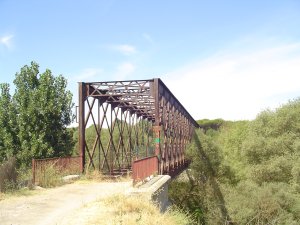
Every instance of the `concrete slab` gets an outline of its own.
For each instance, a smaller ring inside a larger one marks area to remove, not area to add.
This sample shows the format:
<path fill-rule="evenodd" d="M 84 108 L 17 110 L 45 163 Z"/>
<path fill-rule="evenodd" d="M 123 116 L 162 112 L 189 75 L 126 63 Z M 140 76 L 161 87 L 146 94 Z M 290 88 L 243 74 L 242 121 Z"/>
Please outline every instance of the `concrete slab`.
<path fill-rule="evenodd" d="M 68 182 L 70 182 L 76 180 L 80 178 L 80 175 L 66 175 L 68 176 L 64 176 L 62 179 L 63 181 L 67 183 Z"/>
<path fill-rule="evenodd" d="M 154 177 L 149 181 L 145 183 L 138 187 L 133 187 L 129 190 L 128 194 L 131 195 L 141 195 L 147 198 L 148 200 L 153 202 L 159 206 L 161 211 L 164 212 L 169 205 L 168 196 L 168 185 L 171 179 L 172 178 L 168 175 L 159 175 Z"/>

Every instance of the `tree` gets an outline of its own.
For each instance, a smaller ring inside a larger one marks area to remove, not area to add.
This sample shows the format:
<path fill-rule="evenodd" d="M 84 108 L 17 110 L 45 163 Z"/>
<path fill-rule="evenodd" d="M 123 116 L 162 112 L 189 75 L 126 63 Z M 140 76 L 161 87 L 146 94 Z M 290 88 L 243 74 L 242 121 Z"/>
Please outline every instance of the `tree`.
<path fill-rule="evenodd" d="M 300 99 L 296 99 L 281 107 L 274 111 L 267 110 L 258 115 L 256 119 L 251 124 L 247 138 L 244 141 L 241 151 L 242 155 L 251 166 L 249 172 L 250 177 L 259 184 L 266 182 L 283 182 L 287 183 L 292 181 L 294 179 L 292 171 L 296 170 L 294 165 L 297 165 L 300 153 L 300 119 L 299 115 L 300 111 Z"/>
<path fill-rule="evenodd" d="M 226 121 L 213 133 L 209 127 L 205 133 L 200 133 L 199 138 L 196 137 L 190 148 L 191 159 L 189 180 L 172 181 L 170 188 L 170 199 L 175 201 L 177 205 L 186 209 L 194 216 L 198 218 L 200 224 L 224 224 L 229 222 L 235 224 L 300 224 L 300 125 L 300 97 L 286 104 L 275 110 L 266 110 L 260 113 L 254 121 L 238 121 L 232 122 Z"/>
<path fill-rule="evenodd" d="M 266 110 L 260 113 L 255 120 L 251 121 L 244 127 L 236 124 L 229 129 L 227 135 L 220 135 L 225 139 L 221 142 L 223 151 L 226 155 L 225 159 L 235 166 L 235 172 L 241 175 L 237 184 L 233 186 L 222 184 L 226 204 L 232 219 L 239 224 L 299 224 L 300 220 L 300 178 L 300 169 L 299 165 L 300 161 L 300 99 L 295 99 L 275 110 Z"/>
<path fill-rule="evenodd" d="M 189 168 L 186 172 L 186 177 L 183 176 L 183 179 L 172 181 L 169 190 L 169 197 L 178 207 L 182 208 L 190 213 L 194 219 L 198 221 L 198 224 L 229 224 L 230 218 L 225 203 L 223 195 L 220 188 L 219 179 L 226 176 L 230 172 L 226 166 L 222 164 L 223 159 L 219 147 L 210 136 L 205 135 L 201 130 L 197 130 L 194 135 L 192 142 L 187 149 L 188 156 L 191 161 Z"/>
<path fill-rule="evenodd" d="M 198 123 L 200 127 L 204 132 L 205 133 L 209 130 L 213 130 L 217 131 L 225 122 L 224 120 L 219 118 L 220 119 L 216 119 L 212 120 L 206 119 L 198 120 L 197 123 Z"/>
<path fill-rule="evenodd" d="M 16 113 L 11 100 L 11 96 L 9 92 L 9 84 L 4 83 L 6 84 L 0 84 L 0 128 L 1 126 L 0 133 L 0 162 L 4 161 L 16 154 L 18 147 L 19 143 L 17 137 L 17 132 Z"/>
<path fill-rule="evenodd" d="M 73 106 L 71 92 L 66 90 L 67 80 L 61 75 L 55 78 L 48 68 L 44 73 L 40 73 L 38 63 L 32 62 L 30 66 L 24 66 L 18 74 L 17 72 L 14 82 L 16 89 L 13 99 L 14 108 L 17 113 L 16 116 L 19 145 L 20 150 L 17 154 L 18 162 L 26 166 L 30 164 L 32 158 L 39 158 L 61 156 L 70 154 L 73 146 L 71 130 L 67 130 L 67 126 L 73 121 L 73 115 L 71 109 Z"/>

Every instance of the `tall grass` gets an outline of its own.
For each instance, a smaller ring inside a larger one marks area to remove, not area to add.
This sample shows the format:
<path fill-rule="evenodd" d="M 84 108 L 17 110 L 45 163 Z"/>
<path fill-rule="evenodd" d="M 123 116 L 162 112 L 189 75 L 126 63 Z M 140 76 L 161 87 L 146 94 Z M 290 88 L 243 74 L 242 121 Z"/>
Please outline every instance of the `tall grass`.
<path fill-rule="evenodd" d="M 62 176 L 63 178 L 63 176 L 59 169 L 52 165 L 49 165 L 44 168 L 44 169 L 37 172 L 36 177 L 38 177 L 38 181 L 37 184 L 42 187 L 47 188 L 52 187 L 59 186 L 63 184 Z"/>
<path fill-rule="evenodd" d="M 59 186 L 63 184 L 64 183 L 63 178 L 64 176 L 69 175 L 79 174 L 80 172 L 78 160 L 74 157 L 66 160 L 64 159 L 66 158 L 55 158 L 40 160 L 36 160 L 35 169 L 35 184 L 46 188 L 51 187 Z"/>
<path fill-rule="evenodd" d="M 194 224 L 194 221 L 188 215 L 177 208 L 171 208 L 167 210 L 164 214 L 160 213 L 159 208 L 149 201 L 142 196 L 136 197 L 137 196 L 132 197 L 119 194 L 109 197 L 104 200 L 105 207 L 108 208 L 103 215 L 99 206 L 99 212 L 94 217 L 89 220 L 87 224 L 101 224 L 106 225 L 110 224 L 123 225 L 137 225 L 135 224 L 148 225 L 160 224 L 169 225 L 183 225 Z"/>

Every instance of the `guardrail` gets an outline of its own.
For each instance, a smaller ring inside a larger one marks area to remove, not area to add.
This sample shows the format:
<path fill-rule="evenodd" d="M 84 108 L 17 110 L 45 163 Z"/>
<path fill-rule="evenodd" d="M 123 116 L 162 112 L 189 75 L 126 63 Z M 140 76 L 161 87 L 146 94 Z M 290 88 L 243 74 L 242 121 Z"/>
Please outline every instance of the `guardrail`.
<path fill-rule="evenodd" d="M 154 175 L 158 173 L 158 160 L 157 156 L 150 156 L 152 157 L 148 157 L 133 161 L 132 166 L 132 173 L 133 183 L 135 184 L 140 181 L 142 181 L 146 178 L 152 175 Z"/>
<path fill-rule="evenodd" d="M 79 173 L 81 172 L 80 168 L 81 158 L 80 156 L 77 156 L 73 157 L 58 157 L 54 158 L 38 159 L 32 159 L 32 182 L 33 184 L 38 183 L 40 176 L 41 176 L 45 175 L 46 169 L 50 167 L 51 167 L 58 171 L 62 173 L 68 173 L 70 174 L 75 173 Z"/>

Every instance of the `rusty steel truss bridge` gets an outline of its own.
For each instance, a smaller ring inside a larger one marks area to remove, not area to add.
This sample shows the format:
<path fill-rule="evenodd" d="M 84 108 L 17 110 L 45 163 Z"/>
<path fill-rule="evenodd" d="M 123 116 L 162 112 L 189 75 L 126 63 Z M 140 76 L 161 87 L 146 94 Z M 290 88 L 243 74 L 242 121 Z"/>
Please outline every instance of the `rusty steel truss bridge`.
<path fill-rule="evenodd" d="M 191 140 L 195 128 L 198 128 L 198 124 L 183 106 L 159 78 L 145 80 L 113 81 L 103 82 L 79 82 L 79 151 L 81 158 L 81 170 L 91 169 L 98 169 L 103 173 L 112 175 L 124 171 L 132 170 L 132 163 L 141 159 L 148 159 L 155 157 L 157 160 L 157 174 L 170 174 L 180 171 L 186 166 L 187 162 L 185 155 L 185 150 L 187 145 Z M 151 163 L 151 161 L 146 161 L 143 163 Z"/>

